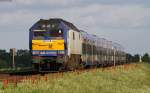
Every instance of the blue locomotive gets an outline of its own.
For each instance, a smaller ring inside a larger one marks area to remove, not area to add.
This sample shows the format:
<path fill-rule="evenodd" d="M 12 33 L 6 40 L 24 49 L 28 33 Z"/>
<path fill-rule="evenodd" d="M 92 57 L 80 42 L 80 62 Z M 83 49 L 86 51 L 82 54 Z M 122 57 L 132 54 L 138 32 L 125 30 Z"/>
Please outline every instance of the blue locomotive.
<path fill-rule="evenodd" d="M 29 42 L 30 50 L 32 55 L 33 63 L 34 68 L 40 71 L 54 70 L 58 70 L 65 69 L 70 70 L 87 67 L 100 66 L 107 66 L 119 64 L 124 64 L 126 61 L 126 54 L 122 46 L 116 43 L 114 43 L 103 38 L 99 38 L 98 36 L 89 34 L 87 32 L 83 31 L 80 30 L 71 23 L 59 18 L 54 18 L 47 20 L 41 19 L 37 22 L 30 28 L 29 37 Z"/>

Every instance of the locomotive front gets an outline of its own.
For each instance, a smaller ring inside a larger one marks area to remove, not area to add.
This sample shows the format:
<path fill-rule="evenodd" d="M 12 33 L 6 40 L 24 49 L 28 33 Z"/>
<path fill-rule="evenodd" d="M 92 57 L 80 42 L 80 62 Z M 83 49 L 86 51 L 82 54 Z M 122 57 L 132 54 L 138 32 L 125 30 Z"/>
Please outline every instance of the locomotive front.
<path fill-rule="evenodd" d="M 44 70 L 54 70 L 59 69 L 59 68 L 62 64 L 64 62 L 65 58 L 64 59 L 66 52 L 66 39 L 67 41 L 66 34 L 66 29 L 62 26 L 58 20 L 41 20 L 34 24 L 30 30 L 30 48 L 33 59 L 33 63 L 34 67 L 35 68 L 41 71 Z"/>

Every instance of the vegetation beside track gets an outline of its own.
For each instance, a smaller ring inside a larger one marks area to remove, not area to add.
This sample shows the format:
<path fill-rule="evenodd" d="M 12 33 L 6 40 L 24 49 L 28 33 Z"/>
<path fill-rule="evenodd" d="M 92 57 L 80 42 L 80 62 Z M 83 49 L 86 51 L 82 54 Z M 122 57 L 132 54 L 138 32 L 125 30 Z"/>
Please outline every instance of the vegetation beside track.
<path fill-rule="evenodd" d="M 2 83 L 1 86 L 0 93 L 150 93 L 150 64 L 146 63 L 139 63 L 135 64 L 131 64 L 123 66 L 118 66 L 114 68 L 111 67 L 103 69 L 95 69 L 83 71 L 79 72 L 80 71 L 73 72 L 61 73 L 54 76 L 55 75 L 52 76 L 51 74 L 47 75 L 44 77 L 36 79 L 26 80 L 20 83 L 18 83 L 15 87 L 13 84 L 9 84 L 6 88 L 2 88 Z"/>
<path fill-rule="evenodd" d="M 15 73 L 19 73 L 23 72 L 32 71 L 34 69 L 31 67 L 26 67 L 20 68 L 22 67 L 19 67 L 15 68 L 6 68 L 0 69 L 0 74 L 5 74 L 9 73 L 7 74 Z"/>

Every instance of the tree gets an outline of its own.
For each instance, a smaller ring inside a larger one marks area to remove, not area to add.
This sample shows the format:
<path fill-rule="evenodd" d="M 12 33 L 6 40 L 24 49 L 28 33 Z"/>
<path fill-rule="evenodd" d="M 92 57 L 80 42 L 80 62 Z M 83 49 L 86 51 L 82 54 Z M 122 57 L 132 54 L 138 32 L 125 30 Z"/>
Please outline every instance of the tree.
<path fill-rule="evenodd" d="M 0 68 L 8 68 L 8 66 L 7 62 L 1 59 L 0 60 Z"/>
<path fill-rule="evenodd" d="M 126 56 L 127 63 L 128 62 L 132 62 L 133 60 L 133 56 L 131 54 L 127 53 Z"/>
<path fill-rule="evenodd" d="M 150 62 L 150 58 L 148 53 L 145 53 L 142 58 L 142 61 L 145 62 Z"/>
<path fill-rule="evenodd" d="M 31 67 L 32 65 L 32 58 L 30 52 L 27 50 L 18 50 L 17 53 L 16 58 L 15 56 L 16 61 L 15 59 L 16 63 L 16 66 L 19 67 Z"/>
<path fill-rule="evenodd" d="M 0 50 L 0 55 L 6 53 L 6 50 Z"/>
<path fill-rule="evenodd" d="M 139 54 L 135 54 L 133 57 L 133 62 L 139 62 L 140 60 L 140 55 Z"/>
<path fill-rule="evenodd" d="M 18 67 L 31 67 L 32 65 L 32 58 L 30 53 L 29 50 L 18 50 L 16 54 L 17 54 L 15 57 L 15 66 Z M 12 55 L 8 52 L 5 50 L 0 50 L 0 68 L 8 68 L 12 67 Z"/>
<path fill-rule="evenodd" d="M 11 65 L 11 61 L 10 54 L 5 51 L 7 50 L 0 50 L 0 58 L 1 62 L 0 66 L 2 67 L 10 67 Z M 4 64 L 3 65 L 3 63 L 4 63 Z M 5 63 L 5 66 L 4 65 Z"/>

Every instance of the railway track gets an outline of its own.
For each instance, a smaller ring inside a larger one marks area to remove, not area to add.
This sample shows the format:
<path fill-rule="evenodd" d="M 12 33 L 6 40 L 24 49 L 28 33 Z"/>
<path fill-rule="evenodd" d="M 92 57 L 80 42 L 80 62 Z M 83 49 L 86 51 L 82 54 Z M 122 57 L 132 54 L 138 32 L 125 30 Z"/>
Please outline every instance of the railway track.
<path fill-rule="evenodd" d="M 39 78 L 43 78 L 41 77 L 47 78 L 48 75 L 50 75 L 55 78 L 60 77 L 58 76 L 63 76 L 64 73 L 69 72 L 73 73 L 74 72 L 78 74 L 83 73 L 81 72 L 86 72 L 91 71 L 97 69 L 102 69 L 102 71 L 105 70 L 103 71 L 107 70 L 111 70 L 115 68 L 112 66 L 111 67 L 97 68 L 82 69 L 73 71 L 60 71 L 62 72 L 58 71 L 46 71 L 42 72 L 36 71 L 26 71 L 10 73 L 0 73 L 0 81 L 4 82 L 5 84 L 6 80 L 9 82 L 15 83 L 17 82 L 21 82 L 23 80 L 33 80 Z M 121 66 L 125 67 L 123 68 L 128 68 L 129 65 L 129 67 L 133 64 L 125 64 Z"/>
<path fill-rule="evenodd" d="M 10 72 L 3 72 L 5 73 L 0 72 L 0 82 L 6 80 L 11 81 L 9 82 L 14 82 L 15 81 L 19 82 L 25 79 L 25 80 L 30 79 L 32 79 L 34 77 L 41 77 L 42 76 L 43 77 L 49 74 L 54 74 L 52 75 L 62 73 L 68 72 L 66 71 L 42 71 L 30 70 L 26 70 L 28 71 L 24 71 Z"/>

